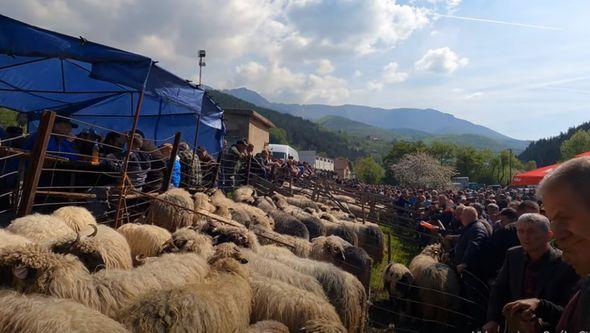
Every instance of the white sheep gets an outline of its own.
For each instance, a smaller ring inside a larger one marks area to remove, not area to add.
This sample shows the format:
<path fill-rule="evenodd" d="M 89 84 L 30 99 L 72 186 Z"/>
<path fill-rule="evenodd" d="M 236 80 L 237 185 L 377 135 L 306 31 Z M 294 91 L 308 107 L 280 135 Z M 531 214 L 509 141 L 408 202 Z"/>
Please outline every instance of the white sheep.
<path fill-rule="evenodd" d="M 31 241 L 25 237 L 13 233 L 4 229 L 0 229 L 0 248 L 17 246 L 22 245 L 26 245 L 31 243 Z"/>
<path fill-rule="evenodd" d="M 15 333 L 19 332 L 26 333 L 67 332 L 92 333 L 125 333 L 129 331 L 119 323 L 95 310 L 91 309 L 73 301 L 38 295 L 23 295 L 13 291 L 0 290 L 0 333 Z"/>
<path fill-rule="evenodd" d="M 59 218 L 65 222 L 71 229 L 77 232 L 80 232 L 87 229 L 91 225 L 97 226 L 97 223 L 93 215 L 87 209 L 83 207 L 73 206 L 64 206 L 54 211 L 52 215 Z"/>
<path fill-rule="evenodd" d="M 191 252 L 201 255 L 203 258 L 208 259 L 213 255 L 214 251 L 211 237 L 200 233 L 190 227 L 186 227 L 177 230 L 172 234 L 172 238 L 165 244 L 161 251 L 162 253 Z"/>
<path fill-rule="evenodd" d="M 90 274 L 80 261 L 74 256 L 53 253 L 43 247 L 34 245 L 25 247 L 6 249 L 0 249 L 0 271 L 13 273 L 9 284 L 18 291 L 29 293 L 38 293 L 77 301 L 114 319 L 121 310 L 128 307 L 144 294 L 158 290 L 179 287 L 200 281 L 209 273 L 209 267 L 205 259 L 193 253 L 175 254 L 165 254 L 160 257 L 149 258 L 143 266 L 129 270 L 122 270 L 116 269 L 100 271 L 94 274 Z"/>
<path fill-rule="evenodd" d="M 242 253 L 248 261 L 247 267 L 253 272 L 273 279 L 279 280 L 288 284 L 310 292 L 321 298 L 326 299 L 322 286 L 312 277 L 306 274 L 301 273 L 277 261 L 265 257 L 246 249 L 242 249 Z"/>
<path fill-rule="evenodd" d="M 241 186 L 234 190 L 233 194 L 233 198 L 235 202 L 252 203 L 254 202 L 254 197 L 256 194 L 255 190 L 252 186 L 246 185 L 242 186 Z"/>
<path fill-rule="evenodd" d="M 94 226 L 94 233 L 80 237 L 79 232 L 76 239 L 72 240 L 58 241 L 51 244 L 43 244 L 50 247 L 55 253 L 67 253 L 75 255 L 83 262 L 90 272 L 94 272 L 102 268 L 113 269 L 131 269 L 133 265 L 130 248 L 125 237 L 110 227 L 103 225 Z"/>
<path fill-rule="evenodd" d="M 202 282 L 166 290 L 160 290 L 146 294 L 119 315 L 119 321 L 131 330 L 138 333 L 159 332 L 210 332 L 214 333 L 237 332 L 242 332 L 247 329 L 250 321 L 250 305 L 252 301 L 252 292 L 248 279 L 248 270 L 241 266 L 235 259 L 222 259 L 212 264 L 212 272 Z"/>
<path fill-rule="evenodd" d="M 148 211 L 147 222 L 164 228 L 173 233 L 176 229 L 187 226 L 191 226 L 194 222 L 194 203 L 193 199 L 189 193 L 182 189 L 175 188 L 159 195 L 153 200 Z M 168 204 L 170 203 L 175 205 Z"/>
<path fill-rule="evenodd" d="M 72 239 L 76 238 L 76 232 L 69 227 L 62 219 L 51 215 L 45 215 L 36 213 L 36 214 L 29 215 L 13 220 L 6 228 L 6 230 L 14 234 L 20 235 L 36 243 L 43 243 L 57 240 L 68 239 Z"/>
<path fill-rule="evenodd" d="M 365 320 L 365 315 L 367 307 L 367 298 L 365 289 L 359 280 L 351 274 L 343 271 L 334 265 L 309 259 L 298 257 L 286 250 L 272 246 L 263 246 L 258 250 L 261 255 L 281 262 L 290 267 L 302 273 L 312 276 L 319 282 L 330 302 L 336 309 L 344 325 L 349 332 L 364 332 Z"/>
<path fill-rule="evenodd" d="M 132 258 L 136 264 L 138 258 L 157 256 L 166 242 L 170 240 L 172 236 L 168 230 L 154 225 L 150 225 L 133 223 L 127 223 L 119 227 L 117 231 L 125 237 L 130 247 Z"/>
<path fill-rule="evenodd" d="M 304 328 L 306 323 L 311 320 L 324 320 L 342 326 L 340 319 L 333 306 L 324 299 L 314 294 L 290 285 L 284 282 L 253 273 L 250 278 L 253 294 L 252 321 L 271 320 L 276 320 L 286 325 L 291 332 L 298 332 Z"/>

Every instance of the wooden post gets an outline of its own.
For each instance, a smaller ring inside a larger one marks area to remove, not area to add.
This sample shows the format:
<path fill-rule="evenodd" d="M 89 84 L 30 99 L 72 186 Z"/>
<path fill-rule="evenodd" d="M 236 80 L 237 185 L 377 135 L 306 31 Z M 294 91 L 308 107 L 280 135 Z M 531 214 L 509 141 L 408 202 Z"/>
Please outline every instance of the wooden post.
<path fill-rule="evenodd" d="M 168 166 L 165 173 L 161 190 L 162 192 L 166 192 L 169 188 L 170 185 L 173 172 L 175 160 L 178 153 L 181 135 L 180 131 L 175 134 L 175 137 L 173 146 L 172 151 L 169 158 L 168 165 Z"/>
<path fill-rule="evenodd" d="M 18 217 L 22 217 L 31 213 L 35 197 L 37 187 L 41 174 L 47 149 L 56 115 L 54 112 L 44 112 L 41 117 L 36 140 L 31 153 L 30 164 L 24 178 L 22 197 L 17 214 Z"/>
<path fill-rule="evenodd" d="M 391 231 L 389 230 L 387 234 L 387 250 L 388 264 L 391 263 Z"/>

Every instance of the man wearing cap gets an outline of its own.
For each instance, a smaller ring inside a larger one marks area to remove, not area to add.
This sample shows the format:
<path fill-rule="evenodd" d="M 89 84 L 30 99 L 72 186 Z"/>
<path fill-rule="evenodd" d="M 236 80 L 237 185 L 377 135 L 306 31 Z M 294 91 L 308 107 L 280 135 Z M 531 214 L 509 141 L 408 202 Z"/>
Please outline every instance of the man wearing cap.
<path fill-rule="evenodd" d="M 78 152 L 71 141 L 73 139 L 72 130 L 74 128 L 78 128 L 78 125 L 71 122 L 70 119 L 60 117 L 56 117 L 47 148 L 47 153 L 72 160 L 79 160 Z M 24 149 L 31 150 L 37 139 L 37 133 L 34 133 L 24 146 Z"/>

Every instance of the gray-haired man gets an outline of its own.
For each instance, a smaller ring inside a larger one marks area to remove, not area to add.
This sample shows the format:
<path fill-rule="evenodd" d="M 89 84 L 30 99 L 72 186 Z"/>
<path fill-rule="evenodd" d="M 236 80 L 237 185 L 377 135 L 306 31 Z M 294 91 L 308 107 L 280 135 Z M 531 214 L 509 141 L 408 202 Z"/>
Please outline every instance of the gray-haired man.
<path fill-rule="evenodd" d="M 550 222 L 545 216 L 534 213 L 528 213 L 520 216 L 516 225 L 518 238 L 522 246 L 513 247 L 507 251 L 506 258 L 498 276 L 492 287 L 488 307 L 487 322 L 483 329 L 488 332 L 498 332 L 499 323 L 503 322 L 503 309 L 508 317 L 519 316 L 522 315 L 517 307 L 513 307 L 511 302 L 522 299 L 540 299 L 564 307 L 573 293 L 579 278 L 571 266 L 562 261 L 560 251 L 553 248 L 549 243 L 554 233 L 550 230 Z M 534 331 L 538 321 L 529 320 L 528 324 Z M 549 327 L 554 327 L 558 322 L 548 322 Z M 542 318 L 547 321 L 551 318 Z"/>

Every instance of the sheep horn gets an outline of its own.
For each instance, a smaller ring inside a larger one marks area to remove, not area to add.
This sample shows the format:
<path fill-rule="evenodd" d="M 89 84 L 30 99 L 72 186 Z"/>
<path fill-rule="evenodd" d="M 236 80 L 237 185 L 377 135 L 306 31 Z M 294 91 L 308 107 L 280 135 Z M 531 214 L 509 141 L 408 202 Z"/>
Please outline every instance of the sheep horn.
<path fill-rule="evenodd" d="M 72 243 L 72 245 L 80 241 L 80 235 L 79 231 L 76 231 L 76 237 L 75 239 Z"/>
<path fill-rule="evenodd" d="M 98 229 L 96 225 L 92 224 L 89 225 L 94 229 L 94 230 L 92 234 L 88 235 L 88 237 L 95 237 L 97 234 L 98 233 Z"/>
<path fill-rule="evenodd" d="M 146 257 L 145 259 L 145 255 L 141 254 L 139 254 L 135 256 L 135 260 L 140 263 L 142 264 L 145 263 Z"/>

